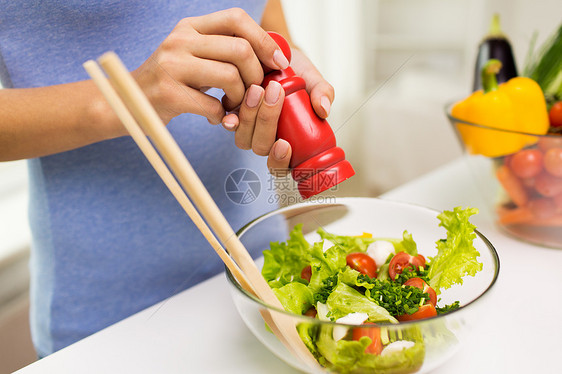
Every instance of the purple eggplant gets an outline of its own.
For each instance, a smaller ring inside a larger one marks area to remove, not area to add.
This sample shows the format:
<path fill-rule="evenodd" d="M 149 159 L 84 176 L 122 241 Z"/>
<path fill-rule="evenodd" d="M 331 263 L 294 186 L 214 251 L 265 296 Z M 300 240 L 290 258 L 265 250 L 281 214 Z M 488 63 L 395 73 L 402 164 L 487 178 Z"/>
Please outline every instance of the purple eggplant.
<path fill-rule="evenodd" d="M 475 66 L 473 87 L 473 91 L 482 89 L 481 72 L 484 65 L 491 59 L 496 59 L 502 62 L 502 68 L 497 75 L 497 79 L 498 83 L 503 83 L 514 77 L 518 76 L 515 60 L 513 54 L 511 45 L 505 34 L 501 31 L 499 15 L 495 13 L 492 20 L 489 32 L 479 45 L 478 53 Z"/>

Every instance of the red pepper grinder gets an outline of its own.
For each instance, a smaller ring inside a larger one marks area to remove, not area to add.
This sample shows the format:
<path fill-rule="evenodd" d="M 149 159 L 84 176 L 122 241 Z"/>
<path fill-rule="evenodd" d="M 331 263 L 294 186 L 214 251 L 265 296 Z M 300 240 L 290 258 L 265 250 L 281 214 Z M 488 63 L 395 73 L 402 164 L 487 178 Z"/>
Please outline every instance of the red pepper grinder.
<path fill-rule="evenodd" d="M 275 70 L 267 72 L 261 85 L 265 88 L 272 79 L 280 83 L 285 92 L 285 97 L 277 128 L 277 137 L 285 140 L 291 145 L 292 155 L 289 166 L 292 170 L 292 177 L 297 182 L 300 194 L 305 199 L 324 191 L 352 177 L 355 173 L 350 163 L 346 160 L 344 151 L 336 145 L 335 136 L 328 122 L 317 116 L 312 106 L 310 98 L 306 90 L 306 82 L 296 74 L 290 66 L 283 70 Z M 268 33 L 275 40 L 290 63 L 291 60 L 291 50 L 287 41 L 280 35 L 273 32 Z"/>

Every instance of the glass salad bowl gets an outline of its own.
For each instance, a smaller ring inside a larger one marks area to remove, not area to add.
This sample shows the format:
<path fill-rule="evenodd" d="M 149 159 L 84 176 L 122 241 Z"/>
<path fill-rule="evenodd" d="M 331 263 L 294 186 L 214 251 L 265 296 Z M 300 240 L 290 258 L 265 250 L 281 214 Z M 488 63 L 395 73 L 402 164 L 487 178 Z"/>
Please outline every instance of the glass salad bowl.
<path fill-rule="evenodd" d="M 451 109 L 454 103 L 446 106 L 446 114 L 456 133 L 463 148 L 468 165 L 497 226 L 504 232 L 517 239 L 542 246 L 554 248 L 562 248 L 562 134 L 552 133 L 545 135 L 537 135 L 493 128 L 460 120 L 451 115 Z"/>
<path fill-rule="evenodd" d="M 362 318 L 356 319 L 362 313 L 347 313 L 345 318 L 333 320 L 341 310 L 326 310 L 329 300 L 312 301 L 316 313 L 295 314 L 267 305 L 244 290 L 227 269 L 227 276 L 235 306 L 250 331 L 275 355 L 292 367 L 308 373 L 426 373 L 443 363 L 459 349 L 482 313 L 482 300 L 489 294 L 497 278 L 499 270 L 499 259 L 494 247 L 481 233 L 474 229 L 473 246 L 479 253 L 478 259 L 483 268 L 473 276 L 464 276 L 462 285 L 456 284 L 438 294 L 438 306 L 450 305 L 458 301 L 461 307 L 445 313 L 419 320 L 370 323 Z M 243 227 L 238 234 L 242 242 L 251 253 L 261 253 L 275 244 L 286 242 L 290 236 L 294 240 L 295 227 L 302 228 L 302 237 L 310 244 L 321 241 L 320 231 L 336 235 L 345 235 L 366 243 L 372 243 L 378 238 L 412 239 L 416 244 L 417 252 L 429 260 L 437 254 L 437 242 L 447 238 L 447 231 L 439 225 L 439 212 L 415 205 L 374 198 L 339 198 L 331 203 L 305 202 L 276 210 L 260 217 Z M 304 344 L 320 365 L 305 363 L 282 344 L 264 321 L 264 315 L 289 319 L 298 332 Z M 356 290 L 345 289 L 350 296 L 341 303 L 339 308 L 354 307 Z M 284 300 L 294 301 L 299 309 L 299 298 L 289 290 Z M 320 251 L 329 254 L 330 240 L 324 240 Z M 261 270 L 265 258 L 260 256 L 255 262 Z M 371 310 L 361 310 L 371 317 Z M 385 264 L 377 270 L 382 274 Z"/>

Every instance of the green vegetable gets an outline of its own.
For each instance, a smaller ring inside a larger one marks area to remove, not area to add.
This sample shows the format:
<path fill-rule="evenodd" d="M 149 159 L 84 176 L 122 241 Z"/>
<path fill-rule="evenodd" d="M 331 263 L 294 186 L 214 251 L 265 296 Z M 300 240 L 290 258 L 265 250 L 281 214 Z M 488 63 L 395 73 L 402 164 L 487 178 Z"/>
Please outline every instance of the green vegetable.
<path fill-rule="evenodd" d="M 524 75 L 536 81 L 543 91 L 549 108 L 553 103 L 562 99 L 562 23 L 555 32 L 544 42 L 539 51 L 535 53 L 533 49 L 534 40 L 529 50 L 526 65 L 524 71 Z"/>
<path fill-rule="evenodd" d="M 326 301 L 326 304 L 330 310 L 330 317 L 335 320 L 354 312 L 366 313 L 369 317 L 369 321 L 374 322 L 385 322 L 398 323 L 398 321 L 386 310 L 355 289 L 342 282 L 340 282 L 334 289 Z"/>
<path fill-rule="evenodd" d="M 442 289 L 450 288 L 453 284 L 463 284 L 462 278 L 467 275 L 473 276 L 482 269 L 483 264 L 478 262 L 477 258 L 480 254 L 473 245 L 473 240 L 477 237 L 474 231 L 475 226 L 469 222 L 469 217 L 479 212 L 476 208 L 470 208 L 464 209 L 457 207 L 452 211 L 445 211 L 438 215 L 440 222 L 439 226 L 444 227 L 447 231 L 447 239 L 443 239 L 436 242 L 438 254 L 430 260 L 430 269 L 428 275 L 430 279 L 429 285 L 439 294 Z"/>
<path fill-rule="evenodd" d="M 297 314 L 304 314 L 312 306 L 314 301 L 313 294 L 307 286 L 298 282 L 293 282 L 278 288 L 274 288 L 273 291 L 276 296 L 287 311 Z"/>
<path fill-rule="evenodd" d="M 454 303 L 447 305 L 443 307 L 436 307 L 437 313 L 440 314 L 445 314 L 455 310 L 459 308 L 460 306 L 459 301 L 455 301 Z"/>
<path fill-rule="evenodd" d="M 272 288 L 278 288 L 294 281 L 304 283 L 307 281 L 299 277 L 304 267 L 308 266 L 314 257 L 323 257 L 322 250 L 323 242 L 318 242 L 311 246 L 306 240 L 302 232 L 302 225 L 297 225 L 290 233 L 290 237 L 286 242 L 281 243 L 275 242 L 270 243 L 270 250 L 264 252 L 264 265 L 262 269 L 262 274 Z"/>
<path fill-rule="evenodd" d="M 418 309 L 423 300 L 429 300 L 429 294 L 424 292 L 419 288 L 408 286 L 404 286 L 399 283 L 395 282 L 382 281 L 377 279 L 373 279 L 361 274 L 357 277 L 366 283 L 366 288 L 365 295 L 389 312 L 392 316 L 402 315 L 406 313 L 411 314 L 415 313 Z"/>

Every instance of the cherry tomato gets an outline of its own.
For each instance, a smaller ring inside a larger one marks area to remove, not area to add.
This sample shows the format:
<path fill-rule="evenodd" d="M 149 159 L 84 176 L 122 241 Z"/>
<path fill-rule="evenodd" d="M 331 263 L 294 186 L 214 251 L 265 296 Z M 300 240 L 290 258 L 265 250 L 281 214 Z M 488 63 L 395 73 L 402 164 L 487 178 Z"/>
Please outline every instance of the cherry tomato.
<path fill-rule="evenodd" d="M 360 340 L 361 337 L 365 336 L 370 338 L 372 342 L 365 350 L 365 353 L 371 354 L 378 355 L 382 352 L 383 346 L 381 339 L 380 332 L 380 328 L 376 327 L 374 323 L 369 322 L 365 324 L 373 325 L 373 327 L 362 327 L 354 328 L 352 334 L 352 339 L 356 341 Z"/>
<path fill-rule="evenodd" d="M 509 165 L 515 175 L 520 178 L 530 178 L 534 177 L 540 173 L 543 167 L 543 154 L 540 150 L 536 149 L 526 149 L 516 153 L 511 157 Z"/>
<path fill-rule="evenodd" d="M 301 271 L 301 273 L 300 277 L 305 280 L 309 282 L 310 282 L 312 273 L 311 267 L 312 266 L 308 265 Z"/>
<path fill-rule="evenodd" d="M 548 173 L 544 172 L 536 176 L 535 183 L 535 190 L 545 197 L 552 197 L 558 195 L 562 193 L 562 178 L 556 177 Z"/>
<path fill-rule="evenodd" d="M 562 147 L 562 136 L 558 135 L 548 135 L 550 136 L 545 136 L 539 137 L 538 143 L 537 144 L 539 148 L 540 149 L 544 152 L 552 148 Z"/>
<path fill-rule="evenodd" d="M 437 312 L 435 308 L 431 303 L 428 303 L 423 305 L 414 313 L 410 315 L 406 313 L 402 315 L 395 317 L 400 321 L 408 321 L 424 319 L 432 317 L 437 315 Z"/>
<path fill-rule="evenodd" d="M 546 171 L 553 175 L 558 177 L 562 177 L 562 148 L 552 148 L 547 150 L 544 156 L 544 167 Z"/>
<path fill-rule="evenodd" d="M 355 253 L 351 253 L 347 255 L 346 259 L 347 265 L 356 270 L 372 278 L 377 277 L 377 266 L 375 260 L 371 257 L 364 253 L 359 252 Z"/>
<path fill-rule="evenodd" d="M 428 285 L 424 280 L 418 277 L 414 277 L 407 280 L 403 285 L 415 287 L 422 290 L 424 292 L 429 294 L 430 298 L 429 302 L 434 306 L 436 306 L 437 302 L 437 296 L 435 290 Z"/>
<path fill-rule="evenodd" d="M 414 268 L 418 269 L 420 267 L 425 267 L 426 261 L 425 257 L 423 255 L 419 254 L 417 255 L 412 257 L 410 262 L 414 267 Z"/>
<path fill-rule="evenodd" d="M 412 256 L 405 252 L 400 252 L 393 256 L 389 264 L 389 276 L 394 281 L 397 275 L 402 273 L 406 268 L 414 268 L 425 267 L 426 261 L 425 257 L 419 253 L 417 256 Z"/>
<path fill-rule="evenodd" d="M 392 280 L 395 280 L 396 276 L 402 273 L 405 268 L 413 268 L 413 267 L 410 261 L 413 256 L 412 256 L 405 252 L 399 252 L 393 256 L 389 264 L 389 275 Z"/>
<path fill-rule="evenodd" d="M 562 101 L 558 101 L 553 105 L 549 111 L 549 116 L 550 126 L 555 127 L 561 127 L 562 125 Z"/>
<path fill-rule="evenodd" d="M 315 318 L 317 314 L 317 310 L 313 307 L 309 308 L 304 314 L 305 316 L 309 316 L 310 317 Z"/>

